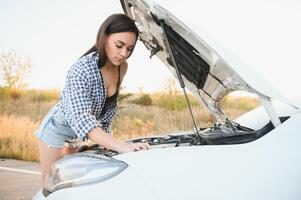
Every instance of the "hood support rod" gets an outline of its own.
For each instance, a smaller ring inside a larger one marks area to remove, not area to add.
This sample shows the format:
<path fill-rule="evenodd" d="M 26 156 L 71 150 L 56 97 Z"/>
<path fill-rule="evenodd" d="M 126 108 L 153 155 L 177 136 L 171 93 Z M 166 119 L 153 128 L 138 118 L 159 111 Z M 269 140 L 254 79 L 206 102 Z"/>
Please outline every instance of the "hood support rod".
<path fill-rule="evenodd" d="M 271 121 L 274 126 L 275 127 L 279 126 L 281 123 L 281 122 L 278 115 L 277 114 L 271 102 L 271 99 L 269 97 L 262 95 L 264 94 L 259 93 L 258 96 L 263 106 L 267 113 L 270 118 Z"/>
<path fill-rule="evenodd" d="M 194 124 L 198 141 L 197 142 L 198 146 L 200 144 L 205 144 L 201 137 L 196 123 L 195 118 L 192 111 L 190 102 L 187 95 L 185 87 L 185 84 L 183 80 L 180 72 L 174 57 L 173 52 L 169 43 L 166 32 L 165 27 L 165 23 L 162 19 L 160 22 L 160 25 L 163 31 L 163 37 L 165 41 L 166 46 L 171 58 L 171 60 L 176 70 L 177 75 L 178 79 L 179 82 L 182 89 L 183 89 L 183 94 L 184 92 L 185 99 L 189 108 L 190 113 Z"/>

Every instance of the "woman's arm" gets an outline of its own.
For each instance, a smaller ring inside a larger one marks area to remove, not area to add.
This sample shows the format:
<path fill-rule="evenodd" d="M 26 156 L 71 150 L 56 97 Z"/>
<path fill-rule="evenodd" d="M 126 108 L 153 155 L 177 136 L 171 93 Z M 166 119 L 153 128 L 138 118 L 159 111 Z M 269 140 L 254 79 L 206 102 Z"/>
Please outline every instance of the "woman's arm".
<path fill-rule="evenodd" d="M 99 144 L 108 149 L 110 149 L 116 151 L 120 153 L 130 152 L 134 151 L 145 150 L 150 149 L 150 145 L 147 143 L 138 143 L 132 144 L 130 145 L 115 139 L 110 135 L 100 128 L 98 127 L 90 131 L 87 135 L 89 139 Z M 126 73 L 128 66 L 127 62 L 125 61 L 121 64 L 120 73 L 120 85 Z"/>
<path fill-rule="evenodd" d="M 120 153 L 124 153 L 128 152 L 144 150 L 150 149 L 150 145 L 147 143 L 135 143 L 130 145 L 126 143 L 119 141 L 115 139 L 111 136 L 109 135 L 100 128 L 98 127 L 97 127 L 93 129 L 88 133 L 88 138 L 106 148 L 109 149 L 116 151 Z"/>

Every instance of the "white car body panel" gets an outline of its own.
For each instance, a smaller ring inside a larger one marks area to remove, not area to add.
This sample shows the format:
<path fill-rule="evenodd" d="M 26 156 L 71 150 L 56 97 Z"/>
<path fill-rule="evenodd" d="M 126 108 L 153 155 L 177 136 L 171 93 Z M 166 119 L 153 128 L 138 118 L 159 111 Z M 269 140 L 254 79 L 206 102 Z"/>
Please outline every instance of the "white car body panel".
<path fill-rule="evenodd" d="M 199 199 L 224 200 L 243 199 L 248 200 L 255 199 L 259 200 L 294 199 L 300 199 L 301 195 L 301 162 L 300 145 L 301 135 L 297 128 L 297 126 L 301 119 L 300 114 L 289 119 L 276 130 L 272 131 L 267 135 L 251 143 L 236 145 L 205 146 L 201 147 L 193 146 L 194 147 L 171 148 L 163 150 L 155 150 L 118 156 L 118 159 L 125 161 L 135 168 L 148 185 L 152 186 L 152 190 L 162 199 Z M 290 145 L 283 146 L 283 143 Z"/>
<path fill-rule="evenodd" d="M 48 196 L 48 199 L 91 199 L 100 198 L 113 200 L 122 199 L 156 199 L 160 200 L 169 199 L 192 199 L 231 200 L 236 199 L 255 200 L 300 199 L 301 193 L 300 187 L 301 185 L 301 162 L 300 145 L 301 135 L 298 126 L 301 119 L 300 113 L 293 116 L 274 130 L 265 136 L 253 142 L 244 144 L 234 145 L 217 145 L 182 147 L 159 149 L 123 154 L 114 157 L 129 164 L 129 166 L 125 171 L 113 178 L 104 182 L 69 188 L 59 190 Z M 43 199 L 41 192 L 37 194 L 36 199 Z"/>
<path fill-rule="evenodd" d="M 247 127 L 257 130 L 261 128 L 269 122 L 269 117 L 262 106 L 260 106 L 242 115 L 235 119 L 235 123 L 236 122 Z M 279 101 L 274 100 L 272 103 L 278 116 L 289 116 L 293 114 L 301 113 L 300 109 L 297 109 Z"/>

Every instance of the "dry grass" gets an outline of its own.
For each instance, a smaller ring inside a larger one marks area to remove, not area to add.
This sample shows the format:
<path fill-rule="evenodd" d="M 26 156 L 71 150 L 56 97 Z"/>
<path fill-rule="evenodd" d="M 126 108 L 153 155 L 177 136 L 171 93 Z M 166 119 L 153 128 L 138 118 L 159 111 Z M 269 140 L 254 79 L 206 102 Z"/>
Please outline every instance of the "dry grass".
<path fill-rule="evenodd" d="M 20 100 L 6 101 L 0 101 L 0 115 L 14 115 L 20 117 L 26 117 L 33 121 L 34 122 L 40 121 L 48 111 L 51 107 L 57 103 L 57 101 L 35 102 L 30 101 L 22 99 L 18 99 Z"/>
<path fill-rule="evenodd" d="M 44 90 L 39 90 L 35 89 L 27 90 L 17 89 L 4 87 L 0 87 L 0 99 L 1 101 L 6 100 L 13 100 L 24 99 L 32 102 L 36 102 L 36 101 L 40 102 L 44 101 L 49 101 L 58 100 L 60 92 L 57 90 L 52 89 Z"/>
<path fill-rule="evenodd" d="M 131 139 L 137 137 L 153 135 L 157 135 L 169 133 L 179 131 L 191 130 L 193 126 L 193 123 L 188 109 L 185 109 L 177 111 L 172 111 L 156 106 L 141 106 L 132 104 L 128 104 L 123 106 L 119 111 L 117 116 L 113 123 L 113 128 L 114 136 L 120 139 L 125 140 Z M 209 126 L 213 121 L 213 117 L 206 111 L 202 108 L 194 108 L 194 115 L 199 126 Z"/>
<path fill-rule="evenodd" d="M 176 102 L 168 102 L 164 95 L 163 102 L 160 101 L 161 96 L 157 94 L 154 96 L 150 95 L 155 103 L 150 106 L 143 106 L 134 104 L 127 101 L 122 101 L 119 111 L 114 121 L 112 126 L 115 137 L 120 140 L 127 140 L 138 137 L 164 134 L 179 131 L 191 130 L 194 126 L 188 109 L 183 106 L 182 99 L 179 105 L 179 97 Z M 12 158 L 16 159 L 25 160 L 37 161 L 38 157 L 37 140 L 33 134 L 38 127 L 41 120 L 48 111 L 57 101 L 33 101 L 28 98 L 21 98 L 16 100 L 6 100 L 0 101 L 0 157 Z M 258 105 L 256 100 L 249 98 L 228 97 L 221 103 L 225 111 L 232 118 L 234 118 Z M 214 120 L 213 116 L 203 108 L 194 102 L 193 110 L 197 123 L 199 127 L 206 127 L 211 125 Z M 171 110 L 169 105 L 173 105 Z"/>
<path fill-rule="evenodd" d="M 5 158 L 10 158 L 24 160 L 38 161 L 38 153 L 37 142 L 36 138 L 32 134 L 34 130 L 38 127 L 39 123 L 35 123 L 27 117 L 20 117 L 13 115 L 7 116 L 7 115 L 0 116 L 0 157 Z"/>
<path fill-rule="evenodd" d="M 244 97 L 226 96 L 221 103 L 221 107 L 224 112 L 233 119 L 234 119 L 246 112 L 250 110 L 259 106 L 260 104 L 258 100 L 256 98 Z"/>

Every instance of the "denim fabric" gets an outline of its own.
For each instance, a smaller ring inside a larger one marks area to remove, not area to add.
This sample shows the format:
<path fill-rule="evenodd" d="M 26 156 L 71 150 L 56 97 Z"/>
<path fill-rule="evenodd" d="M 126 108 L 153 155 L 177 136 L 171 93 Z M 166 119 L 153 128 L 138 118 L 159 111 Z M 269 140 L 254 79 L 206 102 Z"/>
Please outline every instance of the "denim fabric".
<path fill-rule="evenodd" d="M 63 114 L 60 108 L 59 104 L 57 104 L 50 110 L 44 118 L 39 128 L 34 134 L 41 140 L 46 143 L 51 147 L 59 148 L 63 148 L 65 145 L 65 141 L 67 140 L 71 140 L 75 138 L 76 138 L 76 134 L 70 127 L 67 123 Z"/>

